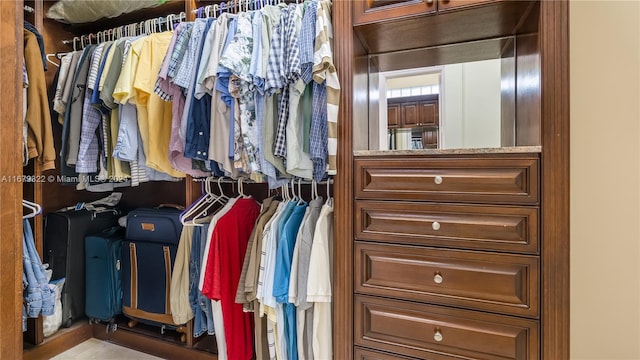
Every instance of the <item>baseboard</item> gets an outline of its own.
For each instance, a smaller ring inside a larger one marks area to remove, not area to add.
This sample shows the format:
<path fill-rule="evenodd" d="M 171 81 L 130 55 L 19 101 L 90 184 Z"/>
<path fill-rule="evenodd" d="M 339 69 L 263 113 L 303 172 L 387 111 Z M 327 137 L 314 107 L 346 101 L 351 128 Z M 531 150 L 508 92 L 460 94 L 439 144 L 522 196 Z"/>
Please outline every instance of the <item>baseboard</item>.
<path fill-rule="evenodd" d="M 37 360 L 48 359 L 61 353 L 93 337 L 93 333 L 92 326 L 88 324 L 88 320 L 80 320 L 68 328 L 63 328 L 59 330 L 54 334 L 44 339 L 42 343 L 38 345 L 29 345 L 25 344 L 23 351 L 23 360 Z"/>

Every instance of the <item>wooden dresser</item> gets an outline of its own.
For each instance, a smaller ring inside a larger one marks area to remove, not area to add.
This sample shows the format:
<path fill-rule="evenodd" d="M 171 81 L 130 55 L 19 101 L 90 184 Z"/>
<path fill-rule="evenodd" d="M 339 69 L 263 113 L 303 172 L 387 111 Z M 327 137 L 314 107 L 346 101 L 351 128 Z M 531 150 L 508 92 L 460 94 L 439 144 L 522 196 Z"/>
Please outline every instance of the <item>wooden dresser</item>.
<path fill-rule="evenodd" d="M 442 154 L 401 156 L 359 156 L 355 157 L 354 244 L 354 338 L 356 359 L 451 359 L 539 359 L 540 271 L 540 207 L 540 162 L 538 153 L 513 153 L 450 155 L 445 150 Z"/>

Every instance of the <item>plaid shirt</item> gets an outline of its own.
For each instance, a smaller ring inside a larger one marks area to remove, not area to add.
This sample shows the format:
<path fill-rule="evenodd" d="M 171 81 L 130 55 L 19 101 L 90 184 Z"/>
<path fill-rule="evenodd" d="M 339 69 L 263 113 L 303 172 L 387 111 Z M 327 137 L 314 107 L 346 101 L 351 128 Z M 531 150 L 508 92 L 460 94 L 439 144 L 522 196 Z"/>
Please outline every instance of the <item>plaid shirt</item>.
<path fill-rule="evenodd" d="M 307 3 L 302 22 L 300 33 L 299 45 L 300 49 L 301 77 L 307 84 L 312 80 L 312 71 L 314 59 L 315 35 L 317 11 L 317 1 L 314 0 Z"/>
<path fill-rule="evenodd" d="M 284 33 L 289 12 L 289 8 L 285 8 L 281 11 L 279 23 L 274 27 L 266 70 L 265 84 L 264 91 L 267 96 L 275 94 L 277 90 L 285 87 L 285 56 Z"/>
<path fill-rule="evenodd" d="M 324 177 L 327 167 L 326 162 L 328 151 L 328 131 L 327 108 L 327 99 L 326 82 L 319 84 L 314 81 L 313 86 L 312 114 L 310 132 L 310 156 L 314 164 L 314 180 L 321 181 Z"/>
<path fill-rule="evenodd" d="M 284 45 L 283 52 L 285 62 L 281 78 L 283 91 L 281 95 L 278 116 L 278 120 L 275 140 L 274 145 L 274 155 L 282 157 L 286 157 L 286 128 L 290 112 L 289 95 L 290 91 L 288 85 L 294 83 L 300 77 L 301 71 L 300 53 L 298 37 L 296 30 L 296 6 L 303 6 L 301 5 L 291 4 L 288 8 L 287 16 L 285 17 L 284 9 L 281 18 L 281 26 L 280 30 L 283 34 Z"/>
<path fill-rule="evenodd" d="M 173 76 L 173 83 L 184 89 L 188 89 L 190 84 L 195 65 L 197 61 L 196 58 L 197 51 L 199 46 L 207 24 L 207 19 L 196 19 L 191 31 L 191 35 L 188 44 L 184 53 L 183 59 L 177 69 L 175 76 Z"/>

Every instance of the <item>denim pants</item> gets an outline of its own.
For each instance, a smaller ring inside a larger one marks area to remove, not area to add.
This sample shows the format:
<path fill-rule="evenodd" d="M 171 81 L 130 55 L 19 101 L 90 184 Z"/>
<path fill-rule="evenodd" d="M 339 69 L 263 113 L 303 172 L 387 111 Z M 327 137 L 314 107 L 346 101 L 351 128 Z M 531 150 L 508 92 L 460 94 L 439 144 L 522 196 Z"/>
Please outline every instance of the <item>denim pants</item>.
<path fill-rule="evenodd" d="M 35 318 L 41 313 L 44 315 L 53 315 L 54 311 L 55 297 L 55 291 L 49 287 L 46 277 L 45 270 L 36 249 L 31 228 L 28 220 L 24 220 L 23 227 L 23 274 L 26 278 L 26 288 L 23 293 L 27 317 Z"/>
<path fill-rule="evenodd" d="M 209 225 L 207 224 L 201 227 L 195 227 L 193 236 L 190 263 L 190 273 L 189 297 L 192 310 L 194 314 L 194 337 L 198 337 L 206 332 L 210 335 L 214 335 L 214 326 L 211 305 L 211 301 L 202 294 L 198 287 L 203 255 L 206 243 L 206 237 Z"/>

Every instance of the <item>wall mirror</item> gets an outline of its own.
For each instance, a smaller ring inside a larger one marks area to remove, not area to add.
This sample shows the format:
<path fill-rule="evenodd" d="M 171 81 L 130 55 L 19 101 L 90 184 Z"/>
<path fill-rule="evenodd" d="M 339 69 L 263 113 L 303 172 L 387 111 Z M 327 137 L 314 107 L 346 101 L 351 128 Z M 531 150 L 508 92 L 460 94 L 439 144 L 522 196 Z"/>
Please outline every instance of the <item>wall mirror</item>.
<path fill-rule="evenodd" d="M 522 145 L 537 145 L 535 133 L 531 136 L 530 124 L 540 124 L 536 118 L 536 103 L 532 100 L 539 89 L 539 67 L 537 50 L 537 38 L 536 34 L 527 36 L 512 36 L 441 46 L 367 55 L 369 92 L 368 112 L 369 116 L 369 150 L 404 150 L 427 149 L 484 148 L 508 147 Z M 518 136 L 519 128 L 527 128 L 527 137 Z"/>

